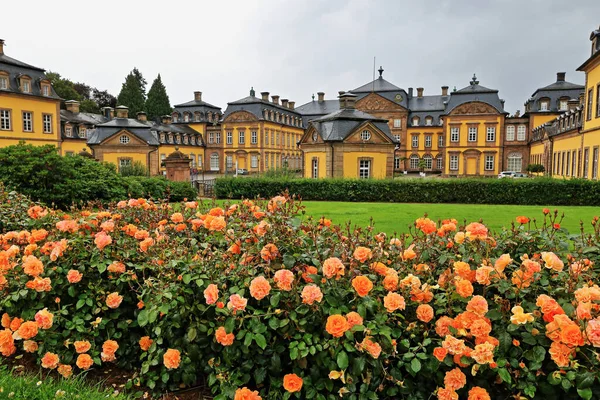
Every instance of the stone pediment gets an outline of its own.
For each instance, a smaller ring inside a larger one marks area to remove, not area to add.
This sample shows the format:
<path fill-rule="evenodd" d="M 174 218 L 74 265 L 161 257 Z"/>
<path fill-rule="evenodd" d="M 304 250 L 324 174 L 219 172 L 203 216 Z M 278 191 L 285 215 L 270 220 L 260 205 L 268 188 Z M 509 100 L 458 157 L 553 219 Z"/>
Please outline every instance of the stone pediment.
<path fill-rule="evenodd" d="M 300 140 L 301 144 L 316 144 L 323 143 L 323 140 L 321 136 L 317 131 L 314 126 L 310 125 L 306 132 Z"/>
<path fill-rule="evenodd" d="M 367 122 L 362 124 L 355 128 L 353 132 L 344 139 L 344 143 L 358 144 L 358 143 L 367 145 L 372 144 L 388 144 L 392 143 L 389 137 L 385 134 L 382 131 L 372 124 Z M 363 131 L 368 131 L 370 134 L 370 140 L 364 140 L 361 136 Z"/>
<path fill-rule="evenodd" d="M 452 115 L 467 115 L 490 114 L 498 114 L 497 110 L 489 104 L 477 101 L 462 104 L 453 109 L 450 113 Z"/>
<path fill-rule="evenodd" d="M 376 93 L 372 93 L 362 98 L 356 102 L 356 108 L 367 113 L 371 112 L 384 111 L 406 111 L 405 108 L 383 97 Z"/>
<path fill-rule="evenodd" d="M 148 143 L 147 143 L 134 134 L 125 129 L 122 129 L 116 133 L 106 139 L 102 143 L 102 145 L 113 146 L 125 147 L 130 146 L 148 146 Z M 129 139 L 129 142 L 125 144 L 120 141 L 122 135 L 126 135 Z"/>
<path fill-rule="evenodd" d="M 258 121 L 257 117 L 251 113 L 246 111 L 235 111 L 229 115 L 225 118 L 224 123 L 239 122 Z"/>

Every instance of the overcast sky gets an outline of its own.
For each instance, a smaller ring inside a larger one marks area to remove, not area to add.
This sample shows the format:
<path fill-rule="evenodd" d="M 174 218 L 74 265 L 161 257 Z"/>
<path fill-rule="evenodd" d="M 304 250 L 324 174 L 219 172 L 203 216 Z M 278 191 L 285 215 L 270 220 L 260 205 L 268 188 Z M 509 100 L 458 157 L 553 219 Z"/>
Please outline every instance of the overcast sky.
<path fill-rule="evenodd" d="M 555 1 L 546 0 L 464 1 L 337 0 L 141 1 L 60 1 L 51 6 L 47 0 L 21 0 L 3 4 L 1 21 L 0 37 L 6 40 L 5 53 L 9 56 L 118 95 L 126 74 L 134 67 L 140 69 L 150 86 L 157 74 L 161 74 L 173 105 L 193 99 L 194 90 L 202 91 L 204 100 L 225 109 L 228 102 L 248 96 L 250 87 L 296 101 L 297 106 L 309 101 L 313 93 L 324 90 L 327 98 L 334 98 L 338 91 L 353 89 L 372 80 L 374 58 L 385 69 L 384 78 L 402 88 L 424 86 L 426 94 L 440 94 L 442 85 L 465 87 L 475 72 L 482 86 L 498 89 L 511 115 L 537 88 L 554 82 L 558 71 L 567 71 L 567 81 L 584 84 L 584 75 L 574 70 L 590 56 L 589 33 L 600 25 L 600 0 Z"/>

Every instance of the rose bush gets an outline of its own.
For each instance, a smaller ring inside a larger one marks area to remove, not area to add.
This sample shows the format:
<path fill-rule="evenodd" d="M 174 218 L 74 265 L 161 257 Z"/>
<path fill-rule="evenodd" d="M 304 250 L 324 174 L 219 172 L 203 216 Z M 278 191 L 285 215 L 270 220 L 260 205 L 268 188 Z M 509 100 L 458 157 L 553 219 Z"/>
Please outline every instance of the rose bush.
<path fill-rule="evenodd" d="M 287 196 L 279 196 L 267 202 L 247 200 L 221 208 L 195 202 L 167 204 L 131 199 L 105 209 L 65 212 L 33 207 L 26 217 L 26 230 L 0 231 L 0 307 L 1 319 L 0 352 L 4 358 L 32 352 L 43 368 L 54 369 L 65 376 L 112 364 L 135 372 L 128 386 L 143 384 L 156 389 L 181 387 L 205 381 L 218 399 L 338 398 L 359 399 L 397 398 L 426 399 L 436 395 L 438 399 L 545 398 L 599 398 L 600 292 L 597 267 L 600 227 L 594 219 L 592 233 L 570 236 L 561 227 L 558 213 L 543 209 L 538 227 L 534 218 L 520 218 L 511 228 L 494 235 L 480 222 L 460 224 L 455 220 L 434 221 L 420 217 L 407 234 L 391 238 L 370 228 L 356 230 L 333 225 L 328 219 L 300 219 L 302 205 Z"/>

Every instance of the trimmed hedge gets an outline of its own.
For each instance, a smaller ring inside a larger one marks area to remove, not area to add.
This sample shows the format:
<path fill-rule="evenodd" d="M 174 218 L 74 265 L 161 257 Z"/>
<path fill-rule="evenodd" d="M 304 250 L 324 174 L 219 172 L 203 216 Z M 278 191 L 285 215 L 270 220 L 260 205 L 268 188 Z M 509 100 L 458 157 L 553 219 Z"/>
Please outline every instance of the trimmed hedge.
<path fill-rule="evenodd" d="M 290 194 L 298 195 L 304 200 L 370 202 L 490 204 L 540 205 L 575 205 L 595 206 L 600 205 L 600 182 L 579 179 L 567 180 L 560 180 L 548 178 L 518 179 L 408 179 L 390 180 L 304 179 L 225 178 L 218 178 L 215 185 L 215 193 L 217 198 L 235 199 L 260 197 L 269 198 L 288 190 Z"/>

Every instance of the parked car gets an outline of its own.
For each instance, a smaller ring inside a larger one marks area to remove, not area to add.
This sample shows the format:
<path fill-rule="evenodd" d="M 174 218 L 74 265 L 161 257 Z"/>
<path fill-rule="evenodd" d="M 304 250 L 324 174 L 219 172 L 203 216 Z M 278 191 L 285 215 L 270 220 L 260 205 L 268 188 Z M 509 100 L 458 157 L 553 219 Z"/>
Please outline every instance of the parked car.
<path fill-rule="evenodd" d="M 499 179 L 506 178 L 514 178 L 515 174 L 514 172 L 510 171 L 502 171 L 498 176 Z"/>
<path fill-rule="evenodd" d="M 513 177 L 513 178 L 517 179 L 518 178 L 528 178 L 529 176 L 527 174 L 523 173 L 515 173 Z"/>
<path fill-rule="evenodd" d="M 237 171 L 237 174 L 240 175 L 247 175 L 249 174 L 248 170 L 243 168 L 239 168 Z"/>

